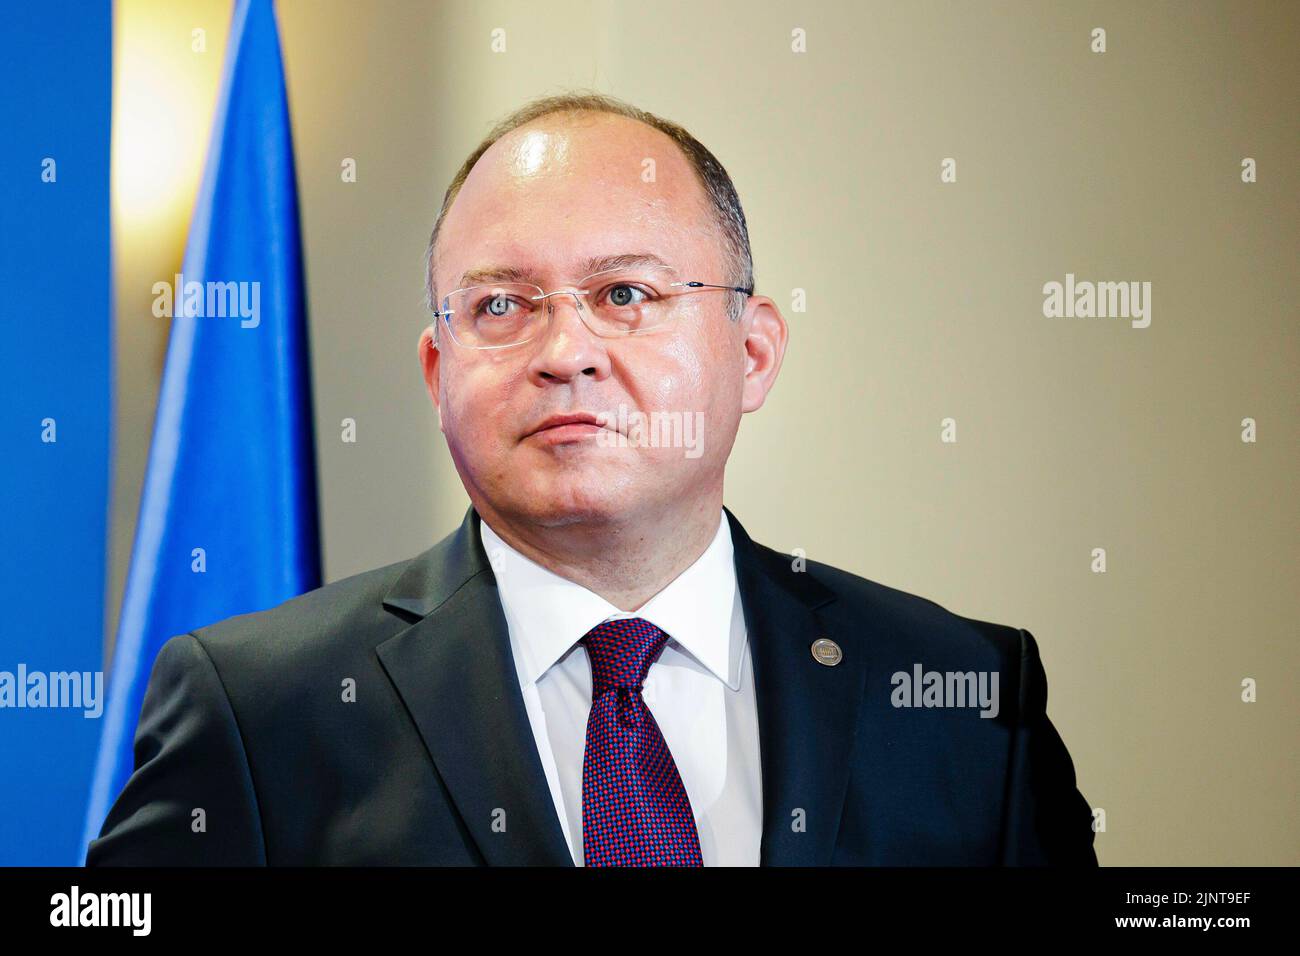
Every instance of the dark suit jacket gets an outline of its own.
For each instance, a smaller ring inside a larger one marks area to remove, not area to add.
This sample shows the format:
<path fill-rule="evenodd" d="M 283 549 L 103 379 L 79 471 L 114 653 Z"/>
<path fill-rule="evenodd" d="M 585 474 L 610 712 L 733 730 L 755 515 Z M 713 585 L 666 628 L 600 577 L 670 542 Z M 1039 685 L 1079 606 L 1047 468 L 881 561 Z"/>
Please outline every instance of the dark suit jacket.
<path fill-rule="evenodd" d="M 154 665 L 135 740 L 135 770 L 88 851 L 87 865 L 259 865 L 263 864 L 572 865 L 525 712 L 493 573 L 478 534 L 479 515 L 471 507 L 460 529 L 415 559 L 347 578 L 260 613 L 236 617 L 167 641 Z M 791 557 L 753 542 L 727 510 L 751 651 L 759 720 L 763 808 L 762 865 L 1096 865 L 1090 807 L 1076 788 L 1072 760 L 1046 713 L 1047 682 L 1034 638 L 1024 630 L 959 617 L 936 604 L 813 561 L 796 571 Z M 999 673 L 1000 714 L 984 719 L 975 708 L 902 708 L 891 705 L 891 674 L 924 670 Z M 815 659 L 809 647 L 824 636 L 842 647 L 842 661 L 830 667 Z M 346 699 L 346 681 L 355 681 L 355 701 Z"/>

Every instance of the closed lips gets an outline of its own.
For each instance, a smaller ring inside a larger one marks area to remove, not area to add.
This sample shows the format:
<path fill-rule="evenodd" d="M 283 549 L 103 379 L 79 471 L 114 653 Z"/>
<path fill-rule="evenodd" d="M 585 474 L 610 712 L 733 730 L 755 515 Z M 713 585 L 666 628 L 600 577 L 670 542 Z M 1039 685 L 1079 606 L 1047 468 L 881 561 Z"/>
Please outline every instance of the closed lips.
<path fill-rule="evenodd" d="M 605 423 L 592 414 L 588 413 L 576 413 L 574 414 L 553 416 L 544 420 L 528 434 L 533 434 L 553 428 L 571 424 L 587 424 L 600 427 L 606 427 Z"/>

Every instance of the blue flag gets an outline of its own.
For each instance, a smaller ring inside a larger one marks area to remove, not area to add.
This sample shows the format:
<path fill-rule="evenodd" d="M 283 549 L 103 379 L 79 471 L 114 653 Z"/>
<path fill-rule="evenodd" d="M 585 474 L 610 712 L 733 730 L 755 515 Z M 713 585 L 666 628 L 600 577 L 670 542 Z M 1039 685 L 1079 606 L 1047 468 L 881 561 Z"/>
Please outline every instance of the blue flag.
<path fill-rule="evenodd" d="M 133 769 L 133 739 L 148 679 L 158 650 L 170 638 L 233 615 L 265 609 L 321 584 L 308 348 L 296 189 L 290 126 L 277 29 L 271 0 L 240 0 L 236 5 L 212 137 L 181 273 L 154 285 L 154 313 L 173 317 L 134 545 L 108 684 L 108 698 L 86 819 L 83 849 L 95 836 Z"/>

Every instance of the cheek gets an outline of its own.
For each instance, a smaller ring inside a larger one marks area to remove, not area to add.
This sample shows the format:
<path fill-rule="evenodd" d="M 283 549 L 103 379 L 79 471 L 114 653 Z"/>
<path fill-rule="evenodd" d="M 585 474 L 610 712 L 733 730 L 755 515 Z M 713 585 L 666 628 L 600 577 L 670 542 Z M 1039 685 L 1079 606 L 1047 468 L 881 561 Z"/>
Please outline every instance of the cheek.
<path fill-rule="evenodd" d="M 647 405 L 672 410 L 708 412 L 720 403 L 726 403 L 739 392 L 738 381 L 744 368 L 729 339 L 725 340 L 725 330 L 713 330 L 710 335 L 682 336 L 667 344 L 654 358 L 652 372 L 641 376 L 645 391 L 643 397 Z"/>
<path fill-rule="evenodd" d="M 448 440 L 473 457 L 479 457 L 496 452 L 502 443 L 501 434 L 511 419 L 508 402 L 509 384 L 491 368 L 485 366 L 457 370 L 456 374 L 444 378 L 442 382 L 443 421 Z"/>
<path fill-rule="evenodd" d="M 640 403 L 651 409 L 676 410 L 698 409 L 705 397 L 707 358 L 699 341 L 680 336 L 644 357 L 644 363 L 636 371 L 644 394 L 638 396 Z"/>

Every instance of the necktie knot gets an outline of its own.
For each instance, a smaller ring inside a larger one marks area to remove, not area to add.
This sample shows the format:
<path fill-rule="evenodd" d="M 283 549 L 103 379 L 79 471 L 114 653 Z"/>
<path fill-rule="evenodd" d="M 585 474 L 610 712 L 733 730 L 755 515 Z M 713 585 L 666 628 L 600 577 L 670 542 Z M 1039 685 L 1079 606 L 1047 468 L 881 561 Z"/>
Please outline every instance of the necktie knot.
<path fill-rule="evenodd" d="M 651 665 L 666 645 L 668 634 L 643 618 L 623 618 L 605 621 L 590 630 L 581 640 L 587 651 L 591 665 L 593 681 L 593 701 L 610 689 L 625 688 L 639 693 Z"/>

